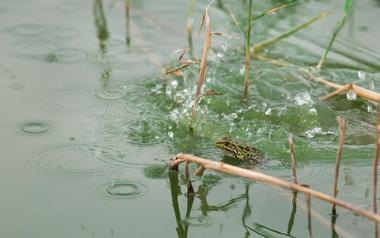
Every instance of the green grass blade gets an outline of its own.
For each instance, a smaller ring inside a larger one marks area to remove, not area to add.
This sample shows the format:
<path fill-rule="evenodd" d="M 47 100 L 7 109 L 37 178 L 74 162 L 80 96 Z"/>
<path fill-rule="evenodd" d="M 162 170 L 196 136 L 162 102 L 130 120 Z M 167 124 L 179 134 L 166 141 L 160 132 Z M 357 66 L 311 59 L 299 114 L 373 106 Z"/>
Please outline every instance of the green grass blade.
<path fill-rule="evenodd" d="M 288 2 L 271 8 L 267 9 L 258 15 L 252 18 L 252 21 L 255 21 L 265 16 L 270 15 L 285 8 L 295 5 L 297 3 L 299 3 L 299 0 L 292 0 Z"/>
<path fill-rule="evenodd" d="M 304 23 L 291 29 L 292 30 L 287 31 L 280 35 L 267 40 L 257 44 L 254 47 L 254 52 L 257 52 L 264 49 L 273 44 L 281 40 L 282 39 L 292 35 L 301 30 L 308 27 L 310 25 L 324 17 L 328 15 L 328 13 L 324 12 L 323 12 L 319 14 L 321 15 L 316 16 Z"/>
<path fill-rule="evenodd" d="M 337 24 L 334 30 L 330 41 L 321 58 L 321 59 L 318 64 L 317 67 L 319 69 L 322 67 L 333 44 L 339 32 L 342 28 L 343 27 L 348 15 L 349 15 L 351 9 L 353 4 L 353 0 L 346 0 L 343 9 L 343 14 Z"/>

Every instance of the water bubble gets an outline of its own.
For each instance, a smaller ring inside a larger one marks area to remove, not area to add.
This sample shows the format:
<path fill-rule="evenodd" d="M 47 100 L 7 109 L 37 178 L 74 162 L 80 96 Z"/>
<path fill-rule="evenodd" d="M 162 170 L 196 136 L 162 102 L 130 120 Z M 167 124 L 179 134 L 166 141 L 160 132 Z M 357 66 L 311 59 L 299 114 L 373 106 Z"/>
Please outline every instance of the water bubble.
<path fill-rule="evenodd" d="M 350 90 L 346 93 L 347 100 L 353 101 L 356 100 L 357 96 L 358 95 L 354 92 L 356 91 Z"/>
<path fill-rule="evenodd" d="M 175 89 L 176 89 L 178 85 L 178 81 L 176 80 L 172 80 L 171 83 L 170 83 L 174 90 Z"/>
<path fill-rule="evenodd" d="M 367 111 L 370 113 L 374 113 L 376 111 L 372 105 L 368 105 L 367 107 Z"/>
<path fill-rule="evenodd" d="M 371 90 L 375 90 L 375 88 L 374 81 L 370 79 L 369 82 L 369 89 Z"/>
<path fill-rule="evenodd" d="M 106 194 L 114 198 L 133 198 L 140 197 L 144 195 L 148 192 L 148 188 L 143 184 L 132 181 L 125 180 L 116 180 L 108 184 L 106 184 L 105 189 Z"/>
<path fill-rule="evenodd" d="M 272 113 L 272 109 L 270 108 L 268 108 L 265 113 L 265 115 L 271 115 Z"/>
<path fill-rule="evenodd" d="M 215 55 L 219 58 L 221 58 L 225 55 L 221 52 L 219 52 Z"/>
<path fill-rule="evenodd" d="M 170 132 L 169 130 L 168 135 L 170 138 L 173 138 L 174 134 L 171 130 Z"/>
<path fill-rule="evenodd" d="M 363 71 L 360 70 L 356 73 L 358 74 L 358 78 L 361 80 L 365 80 L 366 76 L 366 73 Z"/>
<path fill-rule="evenodd" d="M 317 115 L 318 114 L 316 109 L 315 108 L 311 108 L 310 110 L 309 108 L 309 114 L 313 115 Z"/>
<path fill-rule="evenodd" d="M 313 102 L 311 98 L 311 96 L 308 92 L 304 92 L 304 93 L 297 94 L 294 99 L 295 100 L 295 104 L 300 106 L 302 105 L 309 104 Z"/>
<path fill-rule="evenodd" d="M 245 69 L 245 65 L 244 65 L 240 68 L 240 72 L 239 70 L 240 75 L 244 75 Z"/>
<path fill-rule="evenodd" d="M 226 52 L 228 48 L 228 45 L 225 43 L 224 43 L 220 45 L 221 50 L 224 52 Z"/>
<path fill-rule="evenodd" d="M 39 134 L 43 134 L 47 132 L 51 127 L 50 125 L 44 122 L 40 122 L 37 121 L 33 122 L 28 122 L 24 123 L 19 126 L 19 130 L 24 133 L 29 134 L 35 134 L 33 135 Z"/>

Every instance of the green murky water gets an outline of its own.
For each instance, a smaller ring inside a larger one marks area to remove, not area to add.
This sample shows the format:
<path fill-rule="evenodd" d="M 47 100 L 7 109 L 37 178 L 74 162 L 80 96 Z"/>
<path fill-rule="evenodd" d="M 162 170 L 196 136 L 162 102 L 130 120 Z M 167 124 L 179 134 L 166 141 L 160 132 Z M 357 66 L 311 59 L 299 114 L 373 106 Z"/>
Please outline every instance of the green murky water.
<path fill-rule="evenodd" d="M 223 94 L 202 99 L 194 126 L 196 133 L 192 136 L 187 128 L 198 67 L 193 65 L 183 71 L 183 77 L 161 77 L 164 65 L 175 62 L 174 50 L 187 47 L 185 28 L 188 3 L 171 0 L 155 1 L 132 1 L 130 27 L 126 26 L 125 1 L 109 0 L 80 1 L 62 0 L 44 1 L 2 0 L 0 4 L 0 57 L 1 99 L 0 202 L 0 235 L 4 237 L 308 237 L 308 229 L 304 195 L 297 195 L 299 206 L 293 206 L 290 192 L 208 171 L 202 178 L 193 177 L 195 196 L 193 200 L 187 197 L 186 180 L 181 174 L 169 173 L 165 164 L 172 155 L 181 152 L 189 152 L 210 159 L 232 162 L 213 146 L 214 141 L 227 135 L 253 144 L 265 153 L 265 162 L 255 169 L 286 179 L 291 179 L 287 137 L 292 132 L 296 147 L 299 180 L 325 193 L 331 193 L 338 134 L 336 118 L 339 114 L 347 119 L 348 126 L 339 184 L 339 197 L 371 211 L 371 162 L 373 155 L 374 130 L 373 126 L 375 105 L 359 99 L 349 101 L 345 94 L 325 102 L 318 98 L 332 91 L 311 81 L 294 68 L 282 68 L 254 59 L 252 75 L 255 79 L 247 103 L 241 104 L 243 59 L 242 39 L 214 37 L 205 89 L 215 89 Z M 353 82 L 376 91 L 380 87 L 379 72 L 380 33 L 377 22 L 380 11 L 379 0 L 357 1 L 352 15 L 333 48 L 327 66 L 319 73 L 332 81 L 342 84 Z M 267 49 L 266 55 L 305 67 L 316 65 L 339 15 L 338 11 L 334 14 L 293 36 Z M 330 205 L 312 199 L 312 230 L 314 237 L 333 237 L 335 233 L 340 237 L 372 237 L 374 223 L 339 208 L 335 232 L 331 228 Z M 293 7 L 262 19 L 254 27 L 254 41 L 259 42 L 294 26 L 324 10 L 339 9 L 341 4 L 334 1 L 303 1 Z M 210 10 L 213 30 L 235 36 L 239 35 L 224 8 L 215 3 Z M 198 26 L 206 1 L 196 1 L 194 25 Z M 239 0 L 230 6 L 237 16 L 244 18 L 244 5 Z M 256 4 L 256 13 L 279 2 L 271 1 Z M 196 54 L 200 55 L 202 38 L 194 37 Z"/>

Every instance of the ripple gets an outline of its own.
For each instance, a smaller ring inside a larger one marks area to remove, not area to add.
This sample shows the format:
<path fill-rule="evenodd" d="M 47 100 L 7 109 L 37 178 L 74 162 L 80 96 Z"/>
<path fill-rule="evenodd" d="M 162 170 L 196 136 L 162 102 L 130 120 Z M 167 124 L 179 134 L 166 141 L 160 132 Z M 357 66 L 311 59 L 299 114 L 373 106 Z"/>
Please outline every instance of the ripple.
<path fill-rule="evenodd" d="M 48 55 L 56 49 L 56 47 L 52 44 L 48 42 L 41 41 L 39 42 L 27 42 L 18 44 L 14 46 L 12 51 L 14 55 L 23 58 L 31 58 L 44 59 L 46 55 Z"/>
<path fill-rule="evenodd" d="M 84 52 L 78 49 L 66 48 L 62 48 L 64 49 L 60 49 L 48 53 L 44 56 L 44 60 L 47 62 L 53 62 L 72 63 L 86 60 L 87 56 L 88 55 Z"/>
<path fill-rule="evenodd" d="M 19 125 L 18 129 L 23 133 L 35 135 L 44 134 L 50 130 L 51 128 L 51 127 L 48 123 L 39 121 L 33 121 L 29 122 L 26 122 Z"/>
<path fill-rule="evenodd" d="M 72 110 L 78 110 L 85 109 L 91 107 L 94 103 L 94 97 L 92 92 L 91 91 L 83 90 L 68 90 L 66 91 L 58 91 L 51 94 L 47 96 L 48 100 L 47 99 L 48 103 L 60 108 L 64 108 Z"/>
<path fill-rule="evenodd" d="M 87 176 L 92 175 L 99 171 L 104 163 L 100 162 L 106 157 L 112 157 L 115 153 L 112 148 L 95 144 L 70 144 L 64 145 L 54 146 L 38 153 L 33 156 L 30 161 L 32 168 L 42 172 L 54 175 L 66 175 Z"/>
<path fill-rule="evenodd" d="M 31 24 L 23 24 L 25 25 L 20 25 L 13 28 L 10 30 L 14 33 L 21 36 L 35 36 L 39 35 L 45 30 L 43 26 L 39 25 Z"/>
<path fill-rule="evenodd" d="M 165 125 L 164 121 L 157 119 L 142 119 L 140 120 L 134 120 L 126 124 L 124 128 L 124 132 L 127 136 L 129 142 L 142 145 L 148 145 L 161 143 L 165 139 L 164 134 L 160 132 L 164 129 Z"/>
<path fill-rule="evenodd" d="M 159 178 L 163 178 L 167 177 L 167 168 L 169 168 L 165 165 L 159 164 L 155 164 L 148 166 L 144 167 L 144 175 L 149 178 L 155 178 L 153 179 Z"/>
<path fill-rule="evenodd" d="M 212 225 L 212 219 L 210 217 L 206 216 L 200 216 L 196 217 L 190 217 L 185 219 L 184 222 L 186 224 L 190 226 L 197 226 L 197 227 L 201 226 L 208 227 Z"/>
<path fill-rule="evenodd" d="M 117 100 L 124 98 L 127 94 L 127 87 L 124 85 L 112 85 L 114 86 L 109 86 L 105 88 L 99 89 L 95 94 L 96 97 L 103 100 L 108 100 L 112 101 Z"/>
<path fill-rule="evenodd" d="M 148 189 L 146 185 L 132 181 L 124 180 L 117 180 L 105 185 L 105 194 L 114 198 L 134 198 L 144 196 L 148 191 Z"/>
<path fill-rule="evenodd" d="M 78 34 L 76 31 L 70 28 L 61 28 L 55 27 L 49 31 L 49 34 L 54 37 L 58 39 L 67 38 L 72 37 Z"/>
<path fill-rule="evenodd" d="M 63 3 L 58 6 L 58 9 L 63 12 L 70 13 L 80 11 L 82 9 L 81 5 L 80 5 L 76 3 Z"/>

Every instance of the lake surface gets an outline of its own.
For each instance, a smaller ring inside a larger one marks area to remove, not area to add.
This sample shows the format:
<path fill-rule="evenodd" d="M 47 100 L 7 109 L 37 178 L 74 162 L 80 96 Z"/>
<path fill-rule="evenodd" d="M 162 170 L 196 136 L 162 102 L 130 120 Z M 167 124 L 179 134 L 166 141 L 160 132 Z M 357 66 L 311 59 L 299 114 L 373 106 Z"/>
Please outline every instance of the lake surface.
<path fill-rule="evenodd" d="M 342 162 L 338 197 L 368 210 L 372 209 L 371 167 L 375 136 L 374 126 L 376 105 L 350 95 L 342 95 L 327 101 L 318 99 L 333 90 L 309 80 L 293 67 L 281 67 L 253 59 L 251 75 L 255 79 L 250 88 L 248 102 L 241 103 L 243 79 L 243 40 L 227 9 L 231 9 L 243 23 L 246 18 L 244 1 L 214 3 L 209 10 L 213 29 L 230 37 L 214 37 L 205 88 L 218 90 L 222 95 L 204 98 L 198 108 L 194 135 L 187 128 L 198 68 L 193 65 L 183 70 L 183 76 L 163 76 L 165 65 L 175 65 L 178 55 L 172 54 L 175 50 L 187 47 L 186 25 L 189 2 L 172 0 L 150 1 L 131 1 L 130 21 L 127 25 L 125 2 L 116 0 L 95 1 L 53 0 L 49 1 L 1 0 L 0 5 L 0 126 L 1 130 L 0 171 L 0 237 L 290 237 L 305 237 L 309 235 L 305 195 L 297 194 L 298 207 L 292 204 L 292 192 L 209 171 L 202 177 L 191 177 L 195 193 L 193 201 L 187 195 L 187 186 L 182 167 L 179 174 L 168 172 L 166 163 L 175 153 L 188 152 L 209 159 L 236 164 L 234 160 L 225 156 L 212 144 L 226 135 L 253 144 L 265 154 L 264 162 L 254 168 L 243 162 L 238 165 L 291 181 L 291 171 L 287 138 L 291 133 L 295 142 L 299 181 L 327 194 L 331 194 L 335 165 L 335 157 L 339 132 L 335 117 L 342 116 L 347 120 L 347 133 Z M 378 92 L 380 85 L 380 29 L 378 25 L 380 2 L 373 0 L 356 1 L 351 15 L 329 54 L 326 66 L 318 74 L 338 84 L 354 83 Z M 334 13 L 296 34 L 264 50 L 266 55 L 306 68 L 316 65 L 341 14 L 341 2 L 327 1 L 304 1 L 254 23 L 253 37 L 255 44 L 281 33 L 325 11 Z M 335 231 L 331 227 L 331 205 L 312 199 L 312 237 L 373 237 L 373 222 L 339 208 Z M 202 38 L 197 33 L 203 11 L 208 1 L 196 1 L 194 12 L 194 54 L 201 56 Z M 260 4 L 254 2 L 255 14 L 280 2 L 275 0 Z"/>

